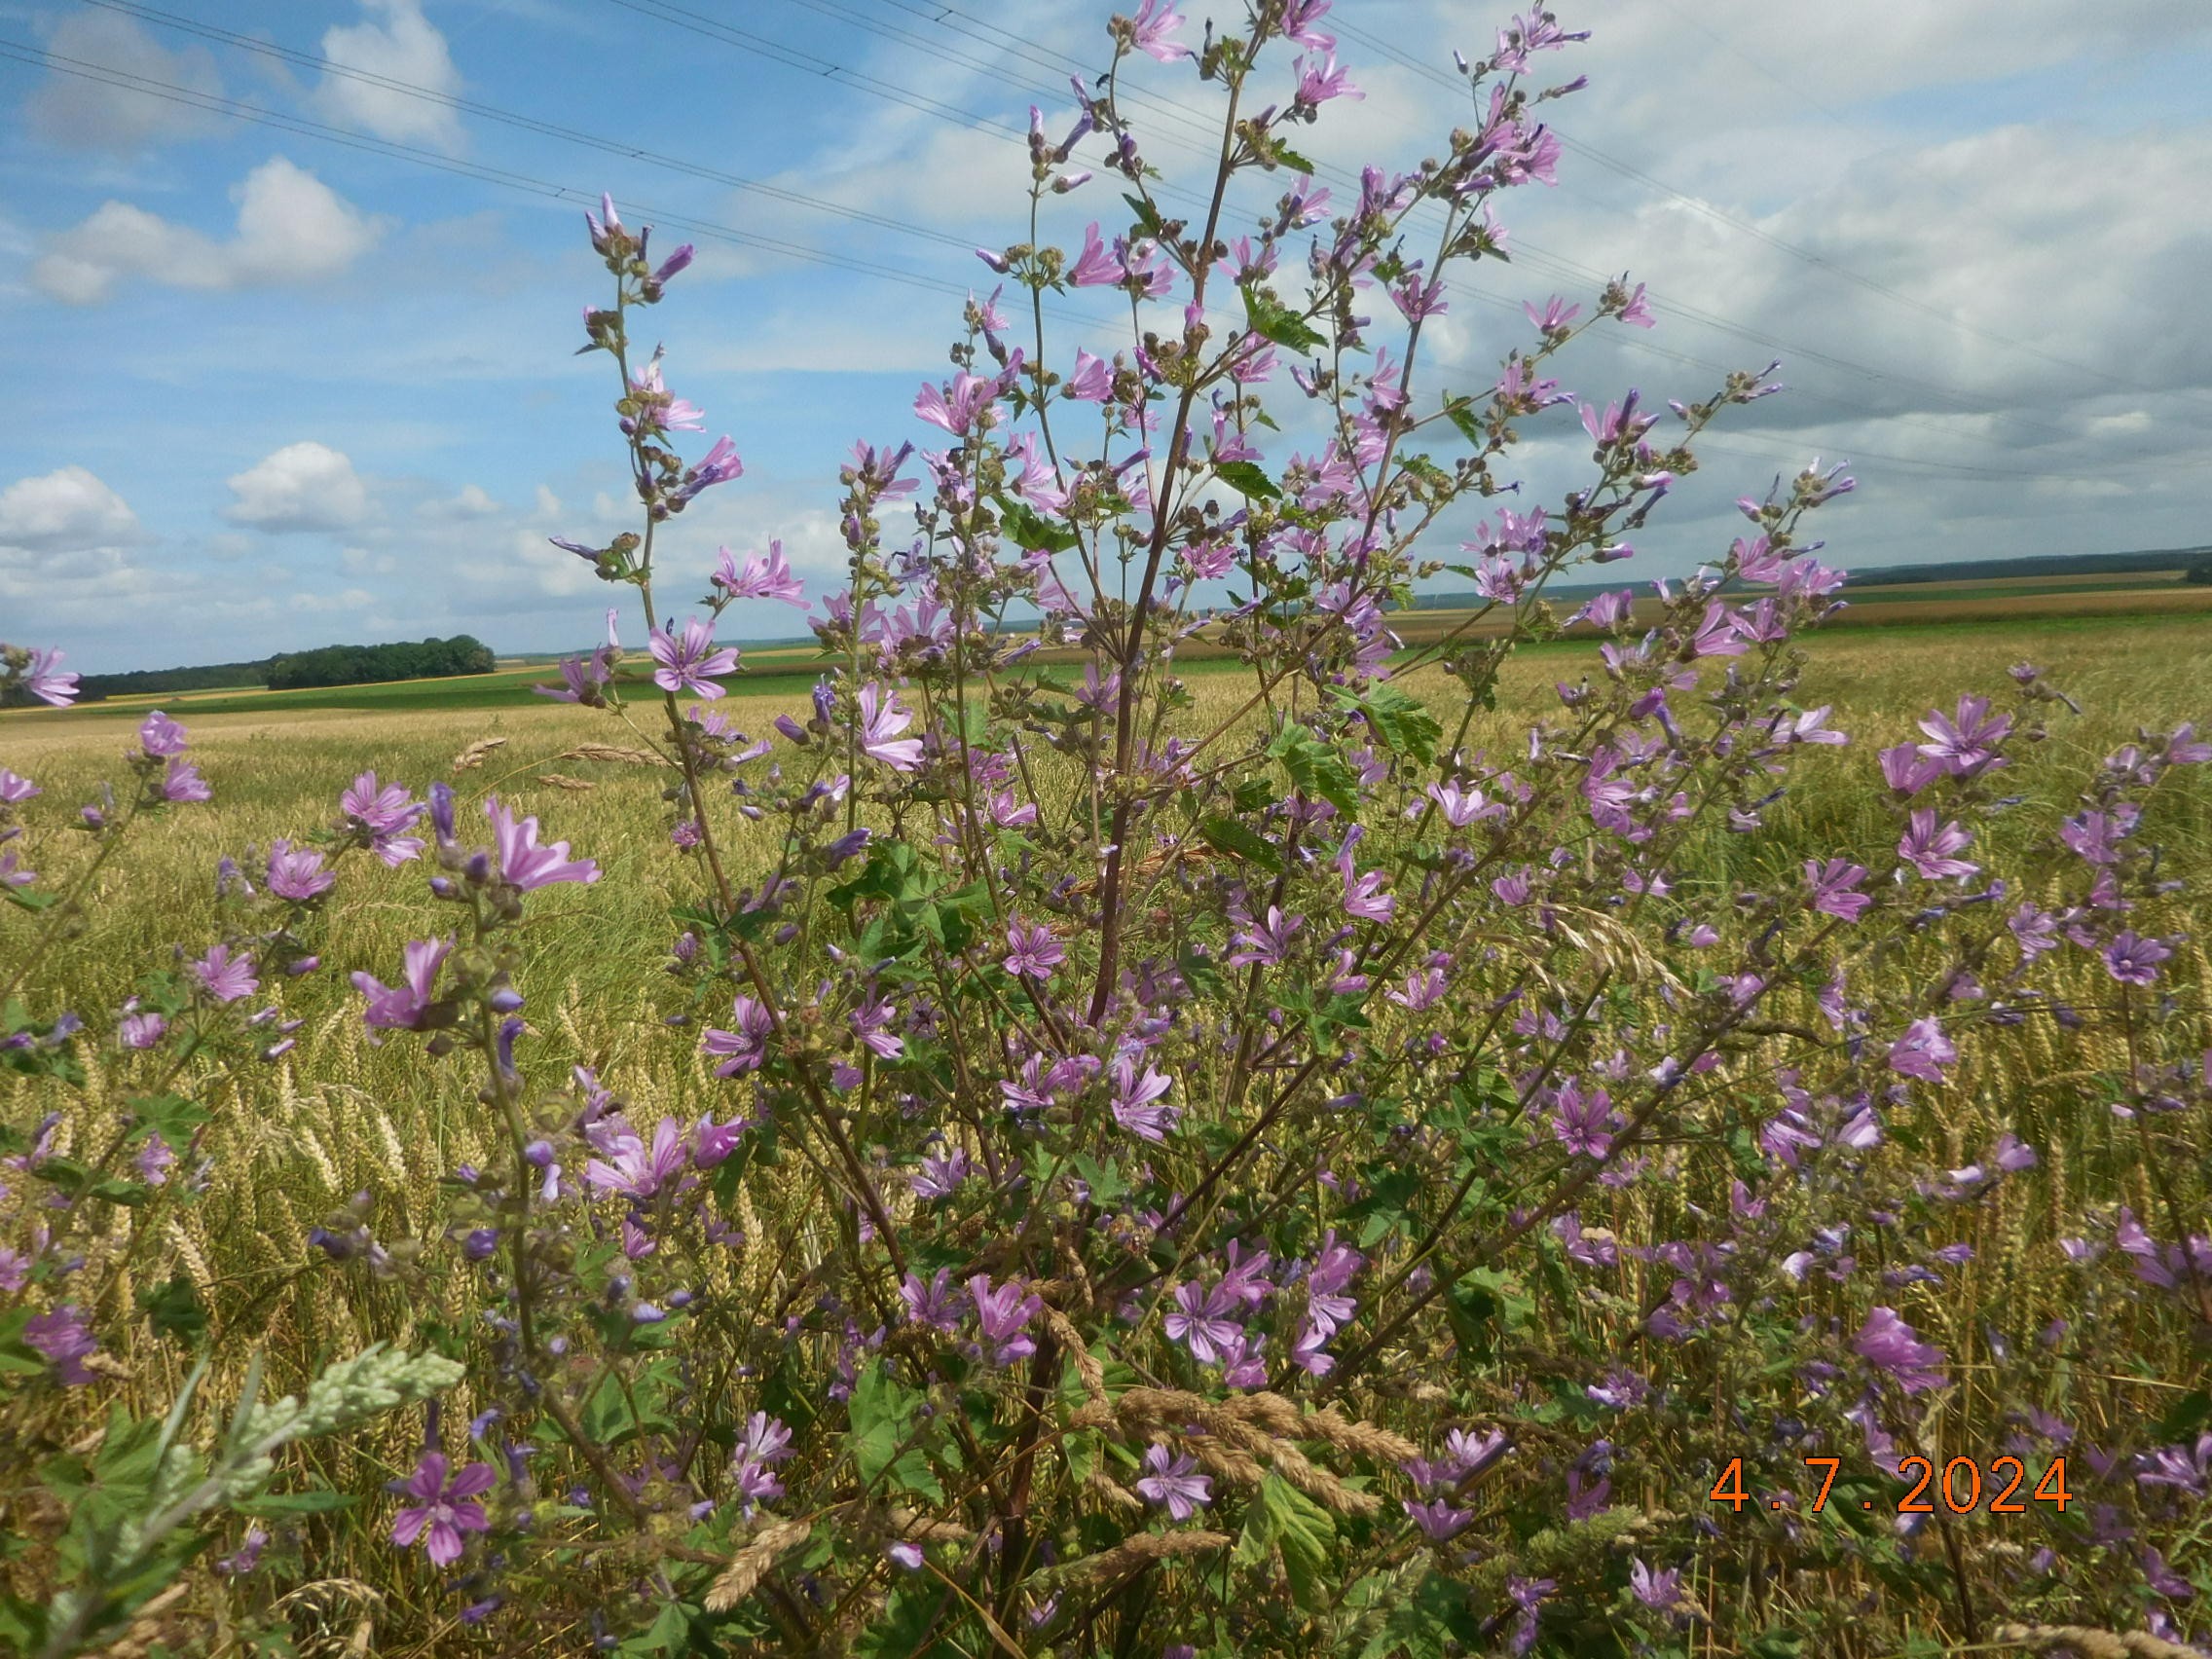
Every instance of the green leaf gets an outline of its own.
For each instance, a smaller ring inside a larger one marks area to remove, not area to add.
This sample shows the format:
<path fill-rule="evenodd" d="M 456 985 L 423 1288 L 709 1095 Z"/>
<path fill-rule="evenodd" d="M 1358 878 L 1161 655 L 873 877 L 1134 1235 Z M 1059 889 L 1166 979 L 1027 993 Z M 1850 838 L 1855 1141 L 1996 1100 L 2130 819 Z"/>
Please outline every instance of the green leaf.
<path fill-rule="evenodd" d="M 1198 831 L 1206 843 L 1220 853 L 1259 866 L 1272 873 L 1279 873 L 1282 868 L 1281 859 L 1275 848 L 1262 836 L 1240 821 L 1220 814 L 1202 819 Z"/>
<path fill-rule="evenodd" d="M 1113 1159 L 1100 1161 L 1085 1153 L 1076 1153 L 1069 1159 L 1070 1166 L 1088 1188 L 1092 1202 L 1104 1209 L 1113 1209 L 1127 1195 L 1128 1188 L 1120 1166 Z"/>
<path fill-rule="evenodd" d="M 1270 745 L 1268 753 L 1283 764 L 1297 790 L 1311 797 L 1328 800 L 1348 819 L 1357 818 L 1357 779 L 1346 761 L 1307 727 L 1295 724 L 1286 726 Z"/>
<path fill-rule="evenodd" d="M 1248 460 L 1216 463 L 1215 472 L 1223 481 L 1247 498 L 1279 499 L 1282 492 L 1257 463 Z"/>
<path fill-rule="evenodd" d="M 932 1578 L 919 1575 L 906 1579 L 895 1589 L 883 1609 L 868 1620 L 855 1640 L 852 1651 L 862 1659 L 932 1659 L 962 1650 L 948 1644 L 952 1636 L 965 1628 L 965 1619 L 955 1618 L 949 1631 L 940 1609 L 946 1603 L 946 1592 Z M 993 1651 L 986 1642 L 977 1641 L 976 1652 Z"/>
<path fill-rule="evenodd" d="M 1201 955 L 1194 951 L 1185 951 L 1177 958 L 1177 971 L 1196 995 L 1205 998 L 1217 998 L 1224 994 L 1226 986 L 1217 959 L 1211 954 Z"/>
<path fill-rule="evenodd" d="M 1251 777 L 1239 781 L 1232 791 L 1232 803 L 1238 813 L 1250 813 L 1274 804 L 1277 798 L 1277 793 L 1271 780 L 1265 777 Z"/>
<path fill-rule="evenodd" d="M 239 1501 L 230 1506 L 239 1512 L 251 1517 L 272 1517 L 333 1513 L 353 1507 L 357 1500 L 352 1494 L 320 1489 L 313 1489 L 289 1493 L 266 1493 Z"/>
<path fill-rule="evenodd" d="M 21 1654 L 36 1651 L 44 1645 L 47 1633 L 47 1613 L 44 1607 L 17 1597 L 11 1593 L 0 1592 L 0 1644 Z"/>
<path fill-rule="evenodd" d="M 1317 331 L 1298 313 L 1285 306 L 1262 283 L 1251 281 L 1241 285 L 1251 330 L 1275 343 L 1301 352 L 1312 351 L 1326 344 L 1326 337 Z"/>
<path fill-rule="evenodd" d="M 925 1396 L 895 1382 L 880 1364 L 861 1374 L 847 1408 L 852 1430 L 847 1442 L 862 1480 L 871 1485 L 880 1478 L 897 1489 L 942 1501 L 942 1489 L 919 1447 L 906 1447 Z"/>
<path fill-rule="evenodd" d="M 1016 498 L 1001 495 L 993 498 L 1001 516 L 1001 530 L 1019 546 L 1028 550 L 1069 551 L 1080 543 L 1080 535 L 1073 528 L 1048 519 Z"/>
<path fill-rule="evenodd" d="M 1240 1565 L 1256 1565 L 1265 1559 L 1270 1545 L 1280 1551 L 1292 1594 L 1301 1606 L 1310 1609 L 1319 1598 L 1329 1594 L 1326 1569 L 1335 1539 L 1335 1523 L 1330 1513 L 1272 1470 L 1261 1486 L 1258 1501 L 1251 1505 L 1234 1559 Z"/>
<path fill-rule="evenodd" d="M 173 1337 L 181 1347 L 191 1350 L 207 1326 L 208 1314 L 190 1279 L 178 1277 L 139 1289 L 134 1300 L 139 1311 L 147 1316 L 157 1337 Z"/>
<path fill-rule="evenodd" d="M 137 1121 L 129 1138 L 134 1142 L 157 1134 L 180 1157 L 186 1152 L 196 1131 L 212 1119 L 211 1112 L 195 1102 L 172 1094 L 132 1097 L 128 1104 Z"/>
<path fill-rule="evenodd" d="M 1318 170 L 1310 161 L 1286 145 L 1276 143 L 1272 146 L 1274 161 L 1278 165 L 1290 167 L 1303 174 L 1311 176 Z"/>
<path fill-rule="evenodd" d="M 95 1198 L 107 1202 L 129 1207 L 143 1203 L 150 1196 L 150 1189 L 141 1183 L 112 1178 L 99 1178 L 85 1164 L 66 1157 L 51 1157 L 43 1160 L 30 1171 L 35 1178 L 49 1183 L 72 1198 Z"/>
<path fill-rule="evenodd" d="M 1157 240 L 1161 239 L 1163 227 L 1158 211 L 1148 201 L 1136 195 L 1124 194 L 1122 199 L 1129 206 L 1137 224 L 1147 235 Z"/>
<path fill-rule="evenodd" d="M 48 1369 L 43 1355 L 31 1348 L 23 1339 L 23 1333 L 34 1313 L 30 1308 L 18 1308 L 0 1314 L 0 1374 L 37 1375 Z"/>
<path fill-rule="evenodd" d="M 2212 1394 L 2203 1389 L 2197 1389 L 2182 1396 L 2168 1411 L 2157 1425 L 2157 1438 L 2167 1442 L 2179 1440 L 2194 1432 L 2212 1416 Z"/>
<path fill-rule="evenodd" d="M 1462 398 L 1448 404 L 1446 410 L 1448 417 L 1463 437 L 1478 448 L 1486 447 L 1490 439 L 1473 414 L 1474 404 L 1472 399 Z"/>
<path fill-rule="evenodd" d="M 1377 739 L 1385 748 L 1426 763 L 1432 761 L 1442 733 L 1441 724 L 1422 703 L 1399 687 L 1385 682 L 1372 686 L 1364 695 L 1355 695 L 1340 688 L 1335 694 L 1342 705 L 1359 712 Z"/>
<path fill-rule="evenodd" d="M 1470 1652 L 1481 1643 L 1481 1623 L 1469 1611 L 1467 1587 L 1432 1570 L 1425 1574 L 1412 1596 L 1392 1604 L 1382 1626 L 1362 1651 L 1361 1659 L 1439 1659 L 1454 1646 Z"/>
<path fill-rule="evenodd" d="M 619 1651 L 628 1653 L 687 1652 L 692 1650 L 692 1609 L 682 1603 L 673 1601 L 662 1604 L 654 1621 L 645 1631 L 623 1641 Z"/>

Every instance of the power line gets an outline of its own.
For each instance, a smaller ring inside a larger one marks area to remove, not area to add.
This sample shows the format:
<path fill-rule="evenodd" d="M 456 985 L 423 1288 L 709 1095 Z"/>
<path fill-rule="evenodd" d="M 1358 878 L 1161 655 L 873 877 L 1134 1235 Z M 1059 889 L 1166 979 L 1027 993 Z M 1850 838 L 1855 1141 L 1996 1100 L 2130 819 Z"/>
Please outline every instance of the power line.
<path fill-rule="evenodd" d="M 965 248 L 966 242 L 892 217 L 862 212 L 643 149 L 365 71 L 351 70 L 129 0 L 89 0 L 93 4 L 247 50 L 298 62 L 537 132 L 686 173 L 766 191 L 799 204 L 861 218 L 892 231 Z M 595 193 L 394 142 L 372 138 L 311 120 L 36 49 L 30 56 L 0 39 L 0 55 L 143 93 L 513 189 L 589 204 Z M 641 205 L 656 219 L 711 238 L 950 295 L 969 292 L 959 283 Z M 1988 468 L 1920 459 L 1868 457 L 1906 464 L 2004 477 L 2066 477 L 2078 475 Z M 1879 420 L 1933 426 L 1908 415 L 1877 412 L 1818 392 L 1802 392 L 1808 398 Z M 1717 373 L 1727 372 L 1722 366 L 1625 337 L 1621 346 Z M 1515 301 L 1472 292 L 1466 296 L 1512 312 Z M 1936 426 L 1950 437 L 2001 447 L 1996 440 Z M 1092 321 L 1053 307 L 1055 316 L 1078 323 Z M 2046 429 L 2072 442 L 2077 435 L 2052 426 Z M 2122 461 L 2111 465 L 2170 464 L 2152 461 Z M 1843 368 L 1860 366 L 1822 356 Z"/>
<path fill-rule="evenodd" d="M 2029 343 L 1977 326 L 1891 285 L 1855 271 L 1815 250 L 1769 232 L 1759 224 L 1679 189 L 1626 161 L 1575 137 L 1554 131 L 1563 148 L 1680 203 L 1706 217 L 1837 278 L 1984 342 L 2016 350 L 2127 391 L 2140 393 L 2145 389 L 2118 375 L 2046 350 Z M 1363 30 L 1332 19 L 1343 35 L 1383 55 L 1433 83 L 1461 90 L 1466 84 Z"/>
<path fill-rule="evenodd" d="M 2034 467 L 2007 468 L 1872 452 L 1851 445 L 1852 459 L 1962 474 L 2028 481 L 2100 482 L 2112 471 L 2123 467 L 2157 467 L 2167 470 L 2194 470 L 2212 464 L 2212 456 L 2187 460 L 2158 457 L 2096 462 L 2098 473 L 2084 473 Z M 1792 395 L 1859 414 L 1863 419 L 1879 422 L 1904 421 L 1930 427 L 1948 437 L 1988 444 L 1995 442 L 1973 434 L 1955 432 L 1930 422 L 1913 422 L 1907 417 L 1866 410 L 1823 393 L 1792 388 Z M 1621 349 L 1669 360 L 1723 376 L 1730 372 L 1727 367 L 1623 334 L 1612 342 Z M 1702 437 L 1699 443 L 1726 451 L 1745 445 L 1758 447 L 1758 436 L 1725 428 L 1724 438 Z M 1492 366 L 1467 359 L 1438 358 L 1435 365 L 1446 372 L 1489 374 Z M 1519 311 L 1515 302 L 1494 296 L 1473 295 L 1476 300 L 1505 310 Z M 1770 439 L 1766 451 L 1777 456 L 1802 453 L 1777 447 Z M 2070 441 L 2080 441 L 2077 434 L 2065 434 Z"/>
<path fill-rule="evenodd" d="M 380 74 L 342 64 L 130 0 L 83 0 L 87 4 L 269 57 L 404 95 L 433 105 L 758 195 L 804 208 L 912 235 L 964 250 L 970 245 L 960 238 L 694 162 Z"/>
<path fill-rule="evenodd" d="M 325 60 L 130 0 L 86 0 L 90 4 L 277 59 L 309 67 L 515 128 L 789 203 L 798 206 L 950 246 L 966 247 L 963 240 L 908 221 L 851 207 L 710 166 L 393 78 Z M 840 76 L 877 93 L 905 90 L 697 14 L 663 0 L 646 0 L 652 10 L 632 0 L 615 0 L 631 9 L 706 32 L 808 70 Z M 1705 323 L 1751 338 L 1769 347 L 1873 378 L 1902 382 L 1972 407 L 1982 400 L 1961 396 L 1938 385 L 1872 369 L 1774 337 L 1761 335 L 1691 308 L 1670 307 Z M 914 34 L 871 22 L 832 0 L 794 0 L 817 11 L 878 32 L 977 72 L 995 73 L 995 66 L 934 48 Z M 996 25 L 982 24 L 1031 62 L 1047 66 L 1076 60 Z M 751 242 L 789 254 L 883 274 L 883 268 L 755 235 Z M 1558 272 L 1603 282 L 1604 275 L 1529 245 L 1528 250 Z M 1198 119 L 1179 103 L 1130 88 L 1132 97 L 1190 125 Z M 924 97 L 910 106 L 988 127 L 987 120 Z M 1457 85 L 1383 42 L 1373 42 L 1377 49 L 1443 83 Z M 1999 416 L 2067 438 L 2073 434 L 2012 415 Z M 966 17 L 953 7 L 935 6 L 936 22 Z M 910 13 L 924 15 L 911 0 L 886 0 Z M 1002 129 L 1003 136 L 1019 144 L 1022 135 Z M 1369 42 L 1361 31 L 1346 28 L 1346 34 Z M 980 41 L 984 37 L 971 29 L 962 31 Z"/>
<path fill-rule="evenodd" d="M 0 57 L 12 60 L 313 138 L 527 193 L 589 206 L 597 204 L 599 193 L 452 157 L 415 146 L 356 133 L 307 118 L 93 63 L 0 37 Z M 719 241 L 762 250 L 801 261 L 843 269 L 935 293 L 965 297 L 972 291 L 967 285 L 724 225 L 633 202 L 635 210 L 660 224 Z M 1055 315 L 1072 322 L 1090 320 L 1053 308 Z"/>
<path fill-rule="evenodd" d="M 1680 301 L 1656 296 L 1648 302 L 1653 310 L 1732 334 L 1800 360 L 1820 362 L 1864 379 L 1916 388 L 1943 402 L 2058 437 L 2072 438 L 2064 429 L 2022 415 L 1989 408 L 1993 399 L 1894 370 L 1875 368 L 1780 337 L 1763 333 Z M 1028 49 L 1033 63 L 1054 58 L 1065 64 L 1077 61 L 1030 38 L 976 18 L 939 0 L 924 6 L 909 0 L 879 1 L 950 28 L 952 18 L 986 30 L 1016 47 Z M 1518 255 L 1531 256 L 1537 270 L 1604 286 L 1610 275 L 1553 252 L 1524 239 L 1516 239 Z M 830 0 L 789 0 L 821 12 L 845 15 L 855 25 L 890 39 L 904 41 L 912 38 L 903 31 L 852 16 L 849 8 Z M 682 11 L 669 0 L 611 0 L 631 10 Z M 1321 167 L 1318 174 L 1342 188 L 1357 188 L 1357 181 L 1338 168 Z M 983 38 L 972 28 L 961 31 L 977 40 Z M 2002 448 L 1999 439 L 1974 439 Z"/>

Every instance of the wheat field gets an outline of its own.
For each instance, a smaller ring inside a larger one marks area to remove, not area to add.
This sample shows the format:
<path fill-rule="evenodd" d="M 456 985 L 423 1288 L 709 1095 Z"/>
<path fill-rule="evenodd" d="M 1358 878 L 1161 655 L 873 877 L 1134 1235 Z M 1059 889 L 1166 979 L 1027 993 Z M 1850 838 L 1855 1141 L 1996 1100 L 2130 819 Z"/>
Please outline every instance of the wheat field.
<path fill-rule="evenodd" d="M 201 948 L 217 932 L 216 861 L 328 823 L 343 786 L 365 769 L 419 792 L 436 777 L 452 781 L 468 814 L 493 792 L 605 866 L 608 878 L 533 908 L 526 930 L 533 1066 L 591 1065 L 646 1119 L 706 1111 L 716 1087 L 702 1058 L 665 1031 L 686 993 L 658 972 L 698 881 L 668 838 L 663 767 L 577 753 L 581 745 L 640 746 L 619 718 L 549 702 L 543 706 L 397 715 L 330 711 L 190 718 L 193 748 L 216 799 L 139 828 L 103 872 L 85 926 L 50 956 L 26 990 L 34 1006 L 112 1010 L 145 970 Z M 465 1063 L 427 1060 L 417 1045 L 372 1043 L 344 971 L 395 972 L 402 942 L 439 925 L 417 865 L 394 870 L 352 859 L 330 901 L 321 973 L 266 987 L 298 1029 L 298 1046 L 277 1061 L 193 1079 L 214 1120 L 203 1197 L 115 1212 L 90 1254 L 123 1258 L 113 1295 L 133 1295 L 138 1262 L 173 1252 L 212 1315 L 222 1353 L 257 1345 L 279 1390 L 374 1340 L 409 1344 L 467 1317 L 464 1282 L 433 1279 L 430 1295 L 326 1270 L 307 1235 L 357 1193 L 369 1194 L 380 1236 L 408 1237 L 433 1229 L 439 1180 L 460 1165 L 493 1159 L 498 1137 Z M 1875 792 L 1874 749 L 1912 736 L 1915 718 L 1965 689 L 1997 693 L 2011 663 L 2031 659 L 2084 711 L 2056 717 L 2029 794 L 1991 835 L 2046 837 L 2070 804 L 2058 788 L 2149 726 L 2212 722 L 2212 625 L 2179 617 L 2099 625 L 1854 631 L 1810 642 L 1798 703 L 1828 706 L 1852 744 L 1822 753 L 1768 817 L 1778 832 L 1749 840 L 1716 832 L 1685 865 L 1684 879 L 1725 887 L 1808 857 L 1871 853 L 1896 831 Z M 1976 1261 L 1957 1299 L 1961 1309 L 2006 1305 L 2012 1322 L 2083 1315 L 2048 1265 L 2049 1218 L 2097 1198 L 2150 1207 L 2137 1144 L 2100 1109 L 2089 1081 L 2115 1063 L 2109 1037 L 2074 1039 L 2040 1020 L 1918 1127 L 1966 1161 L 2004 1123 L 2046 1149 L 2042 1165 L 1966 1220 Z M 318 1518 L 309 1550 L 333 1587 L 303 1626 L 415 1633 L 428 1652 L 453 1626 L 432 1583 L 398 1570 L 372 1503 L 363 1522 Z M 50 824 L 92 796 L 128 737 L 125 723 L 87 713 L 0 718 L 0 761 L 39 781 Z M 84 1142 L 143 1081 L 112 1046 L 91 1045 L 82 1095 L 42 1079 L 0 1080 L 0 1115 L 18 1123 L 60 1110 L 56 1151 Z M 1507 670 L 1495 711 L 1473 721 L 1468 747 L 1506 754 L 1557 699 L 1552 685 L 1598 672 L 1592 646 L 1554 645 L 1523 652 Z M 2086 1425 L 2139 1417 L 2187 1384 L 2188 1355 L 2130 1351 L 2116 1313 L 2110 1372 L 2077 1379 L 2071 1408 Z M 381 1432 L 312 1450 L 309 1473 L 341 1492 L 368 1494 L 411 1466 L 419 1431 L 395 1420 Z M 2212 787 L 2199 775 L 2159 804 L 2156 838 L 2197 892 L 2212 878 Z M 158 1412 L 189 1368 L 184 1355 L 147 1341 L 122 1358 L 134 1405 Z M 1609 1220 L 1624 1241 L 1685 1225 L 1677 1200 L 1641 1196 Z M 756 734 L 801 699 L 788 687 L 766 696 L 737 691 L 719 706 L 732 724 Z M 773 852 L 772 830 L 726 815 L 725 856 L 739 881 Z M 1231 676 L 1192 673 L 1201 712 L 1234 707 Z M 2195 991 L 2212 978 L 2200 930 L 2171 979 Z M 1964 1317 L 1934 1334 L 1970 1373 L 1977 1338 Z M 1441 704 L 1454 687 L 1433 670 L 1408 683 Z M 1962 1437 L 1977 1431 L 1971 1384 L 1953 1407 Z M 454 772 L 457 754 L 497 739 L 479 764 Z M 421 1605 L 396 1604 L 410 1581 L 421 1586 Z"/>

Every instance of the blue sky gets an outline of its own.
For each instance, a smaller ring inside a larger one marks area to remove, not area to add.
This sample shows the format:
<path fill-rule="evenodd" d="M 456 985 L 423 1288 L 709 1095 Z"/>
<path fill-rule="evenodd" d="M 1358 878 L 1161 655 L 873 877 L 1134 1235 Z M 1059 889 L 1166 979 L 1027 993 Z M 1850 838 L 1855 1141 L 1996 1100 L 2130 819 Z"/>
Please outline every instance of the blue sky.
<path fill-rule="evenodd" d="M 575 198 L 602 190 L 702 254 L 648 323 L 668 342 L 668 380 L 738 442 L 748 476 L 703 501 L 666 557 L 702 582 L 716 548 L 783 539 L 817 591 L 837 579 L 835 467 L 853 439 L 930 438 L 909 409 L 987 273 L 966 249 L 1022 238 L 1027 104 L 1065 125 L 1067 62 L 1103 63 L 1105 5 L 929 0 L 181 0 L 0 4 L 0 280 L 14 324 L 0 339 L 0 638 L 63 648 L 86 671 L 237 658 L 323 644 L 471 631 L 503 651 L 573 646 L 591 639 L 605 591 L 545 535 L 604 536 L 625 522 L 608 359 L 573 356 L 580 308 L 603 294 Z M 1445 387 L 1480 387 L 1526 334 L 1519 300 L 1583 299 L 1622 269 L 1650 283 L 1661 326 L 1581 342 L 1562 378 L 1583 396 L 1698 396 L 1722 369 L 1780 358 L 1791 392 L 1741 413 L 1620 574 L 1677 574 L 1726 547 L 1733 498 L 1815 457 L 1850 459 L 1862 489 L 1827 516 L 1830 562 L 1850 565 L 2212 542 L 2212 327 L 2199 289 L 2212 261 L 2212 11 L 2196 0 L 1857 0 L 1850 8 L 1768 0 L 1567 0 L 1561 18 L 1595 38 L 1544 66 L 1591 76 L 1591 90 L 1548 108 L 1570 146 L 1557 190 L 1525 189 L 1500 203 L 1519 256 L 1464 286 L 1435 337 Z M 1453 46 L 1484 50 L 1499 16 L 1438 0 L 1341 0 L 1330 19 L 1365 99 L 1333 103 L 1303 148 L 1333 174 L 1433 153 L 1460 111 L 1444 75 Z M 1208 93 L 1190 70 L 1139 60 L 1148 153 L 1193 188 Z M 1553 500 L 1588 455 L 1568 410 L 1530 428 L 1529 487 Z M 1054 303 L 1051 350 L 1126 344 L 1094 291 Z M 1045 237 L 1068 245 L 1121 203 L 1102 181 L 1053 203 Z M 792 633 L 791 610 L 732 616 L 737 636 Z"/>

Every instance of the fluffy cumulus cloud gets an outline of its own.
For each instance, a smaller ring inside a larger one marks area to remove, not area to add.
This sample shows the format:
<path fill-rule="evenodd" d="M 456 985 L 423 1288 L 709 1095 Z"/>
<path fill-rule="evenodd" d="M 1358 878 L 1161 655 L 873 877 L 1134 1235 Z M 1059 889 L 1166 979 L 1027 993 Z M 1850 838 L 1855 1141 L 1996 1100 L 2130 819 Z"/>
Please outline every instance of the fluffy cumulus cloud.
<path fill-rule="evenodd" d="M 136 515 L 120 495 L 94 473 L 80 465 L 67 465 L 47 474 L 20 478 L 0 491 L 0 599 L 10 602 L 3 609 L 45 608 L 102 591 L 119 592 L 129 585 L 130 550 L 146 538 Z"/>
<path fill-rule="evenodd" d="M 20 479 L 0 492 L 0 545 L 39 552 L 95 545 L 121 545 L 139 538 L 138 519 L 125 500 L 102 480 L 84 466 L 67 465 L 48 474 Z"/>
<path fill-rule="evenodd" d="M 385 227 L 340 197 L 313 173 L 278 156 L 255 168 L 230 194 L 238 208 L 235 233 L 223 240 L 126 203 L 110 200 L 80 225 L 56 237 L 32 269 L 32 280 L 45 294 L 68 304 L 89 306 L 108 299 L 123 278 L 134 276 L 185 289 L 217 290 L 313 283 L 342 274 L 375 243 Z"/>
<path fill-rule="evenodd" d="M 461 82 L 443 34 L 425 18 L 417 0 L 363 0 L 364 21 L 329 28 L 322 37 L 323 57 L 335 70 L 353 70 L 449 96 L 459 92 Z M 453 154 L 462 147 L 462 131 L 455 111 L 448 105 L 341 73 L 326 72 L 314 92 L 314 103 L 332 120 L 394 142 L 424 143 Z"/>
<path fill-rule="evenodd" d="M 360 523 L 369 512 L 368 490 L 346 455 L 318 442 L 303 441 L 282 447 L 252 467 L 226 480 L 235 498 L 221 512 L 227 521 L 268 534 L 343 530 Z"/>
<path fill-rule="evenodd" d="M 492 498 L 479 484 L 469 483 L 451 498 L 427 498 L 417 503 L 415 510 L 418 517 L 474 520 L 492 517 L 503 511 L 502 503 Z"/>
<path fill-rule="evenodd" d="M 23 117 L 33 135 L 56 147 L 128 156 L 164 141 L 203 132 L 215 125 L 215 118 L 189 103 L 137 89 L 112 78 L 100 79 L 67 71 L 84 65 L 213 95 L 223 91 L 211 53 L 203 46 L 190 45 L 170 53 L 129 17 L 101 11 L 75 11 L 60 18 L 46 36 L 46 49 L 59 62 L 22 103 Z"/>

